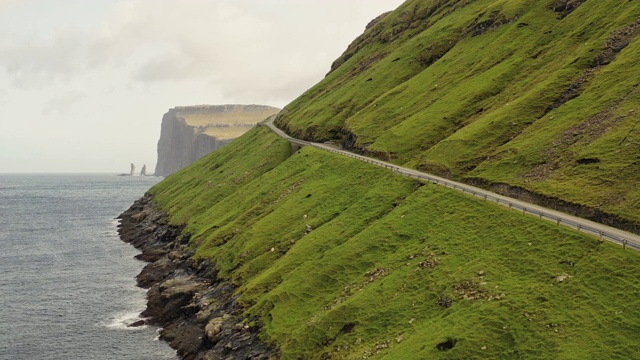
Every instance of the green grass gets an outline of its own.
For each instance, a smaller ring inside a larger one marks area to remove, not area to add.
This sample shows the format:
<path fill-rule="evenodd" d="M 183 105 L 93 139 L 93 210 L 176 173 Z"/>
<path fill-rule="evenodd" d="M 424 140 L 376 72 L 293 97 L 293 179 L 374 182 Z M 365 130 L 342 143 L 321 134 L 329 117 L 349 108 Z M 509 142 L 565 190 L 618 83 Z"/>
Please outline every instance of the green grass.
<path fill-rule="evenodd" d="M 466 359 L 473 358 L 618 359 L 640 358 L 637 336 L 640 332 L 640 299 L 639 254 L 566 229 L 448 189 L 402 177 L 387 170 L 307 146 L 292 155 L 289 145 L 261 126 L 187 168 L 165 179 L 151 190 L 156 202 L 168 211 L 172 224 L 186 224 L 198 257 L 212 259 L 221 277 L 236 284 L 247 317 L 263 325 L 262 339 L 280 348 L 283 359 L 320 359 L 325 352 L 333 359 Z M 469 281 L 480 293 L 477 299 L 462 299 L 456 289 Z M 452 350 L 440 351 L 436 346 L 450 338 L 456 341 Z M 436 305 L 439 298 L 453 299 L 449 308 Z M 564 274 L 571 276 L 561 283 L 555 279 Z"/>
<path fill-rule="evenodd" d="M 196 218 L 213 205 L 236 191 L 247 183 L 274 168 L 287 158 L 291 152 L 291 146 L 263 126 L 244 135 L 242 142 L 232 142 L 218 151 L 214 157 L 204 157 L 190 166 L 188 171 L 183 171 L 172 174 L 152 189 L 151 193 L 162 193 L 156 199 L 159 205 L 171 213 L 171 221 L 175 224 L 182 224 L 189 223 L 188 231 L 193 233 L 198 231 L 200 224 Z M 259 153 L 264 156 L 247 158 L 246 153 Z M 246 154 L 243 158 L 238 154 Z"/>
<path fill-rule="evenodd" d="M 262 339 L 277 346 L 284 359 L 447 359 L 640 359 L 640 276 L 640 254 L 451 190 L 417 182 L 374 166 L 309 147 L 292 154 L 290 145 L 261 126 L 152 188 L 155 201 L 168 212 L 172 224 L 185 224 L 198 259 L 212 259 L 220 278 L 235 284 L 248 321 L 262 324 Z M 277 122 L 294 136 L 317 140 L 341 140 L 350 133 L 357 149 L 397 163 L 464 180 L 507 183 L 545 195 L 599 209 L 636 222 L 640 221 L 640 118 L 640 93 L 637 75 L 640 65 L 640 42 L 634 36 L 609 65 L 593 67 L 611 33 L 639 19 L 640 9 L 634 1 L 588 0 L 565 18 L 549 9 L 556 0 L 429 0 L 409 0 L 355 40 L 326 78 L 286 107 Z M 579 79 L 584 79 L 574 99 L 551 106 Z M 437 349 L 446 343 L 455 345 L 447 351 Z"/>
<path fill-rule="evenodd" d="M 554 0 L 541 1 L 523 0 L 434 1 L 408 0 L 398 9 L 367 30 L 344 54 L 350 57 L 319 83 L 286 107 L 286 112 L 276 121 L 293 135 L 318 141 L 343 140 L 345 132 L 356 136 L 356 148 L 392 162 L 463 180 L 480 179 L 487 183 L 504 183 L 525 188 L 536 193 L 599 209 L 635 222 L 640 222 L 640 161 L 637 155 L 640 151 L 640 92 L 636 75 L 640 69 L 640 42 L 635 36 L 610 64 L 593 69 L 593 64 L 611 33 L 632 23 L 640 17 L 640 9 L 635 2 L 611 0 L 587 1 L 564 19 L 550 9 Z M 578 79 L 591 69 L 593 73 L 583 85 L 577 97 L 550 111 L 549 107 Z M 620 120 L 600 129 L 593 119 L 604 112 Z M 478 24 L 493 19 L 495 26 L 475 37 L 473 32 Z M 579 164 L 585 158 L 598 159 L 598 164 Z M 541 166 L 548 166 L 544 176 L 536 176 Z"/>

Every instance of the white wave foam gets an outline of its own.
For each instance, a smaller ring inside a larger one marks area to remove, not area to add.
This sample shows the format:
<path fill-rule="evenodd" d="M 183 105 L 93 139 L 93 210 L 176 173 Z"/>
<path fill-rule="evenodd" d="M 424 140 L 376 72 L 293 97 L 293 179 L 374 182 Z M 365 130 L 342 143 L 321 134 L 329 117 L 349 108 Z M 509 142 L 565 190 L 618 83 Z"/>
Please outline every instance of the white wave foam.
<path fill-rule="evenodd" d="M 147 325 L 136 327 L 131 327 L 130 325 L 136 322 L 141 320 L 145 320 L 145 318 L 140 317 L 138 312 L 122 312 L 115 315 L 106 320 L 99 324 L 101 326 L 116 330 L 137 330 L 146 329 Z"/>
<path fill-rule="evenodd" d="M 120 225 L 120 219 L 109 218 L 108 221 L 107 229 L 108 229 L 104 234 L 109 236 L 110 237 L 119 237 L 118 228 L 119 223 Z"/>

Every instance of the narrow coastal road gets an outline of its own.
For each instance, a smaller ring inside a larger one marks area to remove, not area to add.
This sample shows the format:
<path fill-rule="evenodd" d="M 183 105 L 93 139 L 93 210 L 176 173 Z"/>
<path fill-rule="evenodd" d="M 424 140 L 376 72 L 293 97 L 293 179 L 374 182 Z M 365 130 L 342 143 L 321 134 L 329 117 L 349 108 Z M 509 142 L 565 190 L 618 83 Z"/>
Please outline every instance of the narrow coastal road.
<path fill-rule="evenodd" d="M 602 240 L 608 240 L 636 250 L 640 250 L 640 236 L 629 232 L 547 208 L 498 194 L 479 188 L 412 169 L 399 166 L 386 162 L 356 154 L 324 144 L 296 139 L 288 135 L 273 124 L 276 114 L 263 123 L 275 133 L 291 143 L 303 146 L 312 146 L 316 148 L 350 157 L 389 169 L 406 176 L 427 181 L 463 192 L 476 197 L 503 205 L 527 215 L 535 216 L 542 220 L 546 220 L 554 222 L 558 225 L 566 226 L 578 231 L 592 235 Z"/>

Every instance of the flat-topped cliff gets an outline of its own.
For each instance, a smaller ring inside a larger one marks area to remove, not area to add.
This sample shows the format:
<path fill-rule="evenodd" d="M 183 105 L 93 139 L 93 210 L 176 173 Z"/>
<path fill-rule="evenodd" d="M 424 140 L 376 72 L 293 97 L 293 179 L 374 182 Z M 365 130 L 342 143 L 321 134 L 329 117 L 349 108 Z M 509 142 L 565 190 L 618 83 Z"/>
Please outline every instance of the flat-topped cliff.
<path fill-rule="evenodd" d="M 154 175 L 161 176 L 167 176 L 174 172 L 183 168 L 241 135 L 269 116 L 277 113 L 279 109 L 274 107 L 261 105 L 199 105 L 195 106 L 178 106 L 169 110 L 163 117 L 161 129 L 161 134 L 158 144 L 158 159 Z"/>

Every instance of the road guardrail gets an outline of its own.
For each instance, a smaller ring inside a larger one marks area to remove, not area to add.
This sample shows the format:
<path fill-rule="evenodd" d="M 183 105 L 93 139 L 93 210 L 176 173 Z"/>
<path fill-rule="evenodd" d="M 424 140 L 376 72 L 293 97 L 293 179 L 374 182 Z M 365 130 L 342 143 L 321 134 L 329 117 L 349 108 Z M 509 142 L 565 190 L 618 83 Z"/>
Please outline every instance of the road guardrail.
<path fill-rule="evenodd" d="M 537 216 L 540 220 L 554 221 L 558 226 L 566 226 L 587 234 L 597 237 L 602 241 L 607 240 L 635 250 L 640 250 L 640 242 L 631 241 L 627 238 L 597 227 L 598 225 L 605 226 L 582 218 L 588 225 L 572 220 L 570 215 L 565 216 L 557 215 L 558 211 L 544 211 L 541 206 L 531 204 L 523 205 L 527 203 L 471 186 L 433 175 L 402 167 L 379 160 L 352 153 L 347 151 L 333 148 L 329 146 L 293 138 L 273 125 L 274 116 L 264 124 L 277 134 L 292 143 L 302 146 L 311 146 L 323 150 L 346 156 L 389 169 L 406 176 L 426 181 L 462 192 L 498 204 L 506 206 L 510 209 L 521 212 L 525 215 Z"/>

